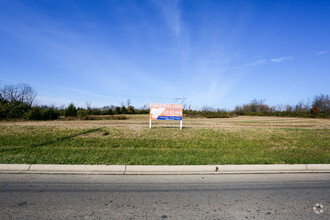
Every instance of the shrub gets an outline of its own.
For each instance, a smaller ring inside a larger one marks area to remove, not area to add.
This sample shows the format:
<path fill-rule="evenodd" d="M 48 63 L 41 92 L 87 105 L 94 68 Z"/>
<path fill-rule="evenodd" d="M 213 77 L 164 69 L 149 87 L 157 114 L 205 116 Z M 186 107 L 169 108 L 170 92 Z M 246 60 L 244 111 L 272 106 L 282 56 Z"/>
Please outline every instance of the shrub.
<path fill-rule="evenodd" d="M 120 107 L 116 107 L 115 111 L 117 115 L 118 114 L 122 114 L 121 113 Z"/>
<path fill-rule="evenodd" d="M 319 114 L 320 112 L 323 113 L 330 114 L 330 99 L 329 95 L 325 95 L 321 94 L 319 95 L 314 97 L 313 103 L 312 104 L 313 108 L 316 107 L 319 109 Z"/>
<path fill-rule="evenodd" d="M 128 114 L 134 114 L 135 112 L 135 110 L 133 106 L 129 106 L 127 109 Z"/>
<path fill-rule="evenodd" d="M 65 113 L 65 117 L 72 116 L 77 116 L 77 110 L 73 103 L 71 103 L 68 107 L 67 109 L 66 107 Z"/>
<path fill-rule="evenodd" d="M 121 113 L 123 114 L 127 114 L 128 112 L 125 106 L 122 106 L 121 109 Z"/>
<path fill-rule="evenodd" d="M 42 119 L 45 120 L 54 120 L 58 119 L 59 115 L 59 114 L 55 109 L 51 108 L 47 109 L 42 113 Z"/>
<path fill-rule="evenodd" d="M 315 116 L 316 116 L 320 113 L 320 109 L 316 106 L 313 106 L 312 110 L 311 108 L 311 114 Z"/>
<path fill-rule="evenodd" d="M 8 115 L 7 113 L 7 118 L 22 118 L 23 115 L 30 110 L 30 109 L 29 105 L 25 104 L 22 102 L 12 102 L 14 103 L 10 103 L 9 108 Z"/>
<path fill-rule="evenodd" d="M 231 116 L 226 112 L 210 112 L 206 113 L 206 118 L 230 118 Z"/>
<path fill-rule="evenodd" d="M 25 118 L 31 120 L 42 120 L 43 116 L 42 115 L 41 109 L 39 107 L 35 107 L 30 110 Z"/>
<path fill-rule="evenodd" d="M 98 109 L 94 108 L 93 110 L 92 108 L 92 113 L 90 114 L 95 115 L 100 115 L 101 113 L 102 112 Z"/>
<path fill-rule="evenodd" d="M 105 114 L 108 115 L 112 115 L 113 114 L 113 110 L 112 109 L 108 109 L 110 110 L 107 110 Z"/>
<path fill-rule="evenodd" d="M 8 117 L 7 116 L 9 109 L 8 103 L 0 103 L 0 119 L 4 119 Z"/>
<path fill-rule="evenodd" d="M 88 115 L 88 110 L 85 110 L 80 108 L 80 109 L 77 110 L 77 115 L 81 117 L 84 117 Z"/>

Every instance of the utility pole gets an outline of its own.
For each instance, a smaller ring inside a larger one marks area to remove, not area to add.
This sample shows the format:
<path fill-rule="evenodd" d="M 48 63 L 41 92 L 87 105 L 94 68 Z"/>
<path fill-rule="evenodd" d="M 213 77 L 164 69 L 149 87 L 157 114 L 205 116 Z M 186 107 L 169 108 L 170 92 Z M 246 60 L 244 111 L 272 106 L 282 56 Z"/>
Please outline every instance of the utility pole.
<path fill-rule="evenodd" d="M 179 101 L 180 104 L 184 104 L 185 100 L 187 100 L 187 97 L 186 99 L 183 95 L 181 98 L 179 97 L 173 99 L 177 104 Z"/>

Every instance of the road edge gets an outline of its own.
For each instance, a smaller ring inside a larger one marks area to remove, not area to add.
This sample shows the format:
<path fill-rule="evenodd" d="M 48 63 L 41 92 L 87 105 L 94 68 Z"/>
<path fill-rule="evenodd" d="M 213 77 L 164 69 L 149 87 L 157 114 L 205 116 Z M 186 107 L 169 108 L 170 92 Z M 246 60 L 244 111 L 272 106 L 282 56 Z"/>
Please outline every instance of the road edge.
<path fill-rule="evenodd" d="M 229 174 L 269 174 L 292 173 L 330 173 L 330 164 L 276 164 L 254 165 L 68 165 L 46 164 L 0 164 L 0 174 L 76 174 L 87 174 L 110 175 L 195 175 L 201 174 L 206 175 Z"/>

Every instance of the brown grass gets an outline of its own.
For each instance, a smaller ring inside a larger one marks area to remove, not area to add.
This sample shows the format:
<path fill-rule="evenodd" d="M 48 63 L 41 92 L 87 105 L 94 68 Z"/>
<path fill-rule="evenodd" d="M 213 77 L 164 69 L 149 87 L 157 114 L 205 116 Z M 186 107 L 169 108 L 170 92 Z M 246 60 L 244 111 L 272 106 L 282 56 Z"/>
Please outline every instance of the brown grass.
<path fill-rule="evenodd" d="M 246 129 L 256 129 L 261 128 L 265 129 L 282 128 L 291 128 L 314 129 L 330 129 L 330 119 L 298 118 L 270 117 L 246 116 L 239 116 L 241 117 L 229 118 L 196 119 L 183 119 L 183 126 L 185 129 L 190 128 L 200 128 L 223 129 L 229 130 Z M 60 120 L 54 121 L 32 121 L 10 122 L 0 122 L 0 125 L 9 126 L 16 126 L 18 130 L 22 126 L 44 126 L 49 127 L 72 128 L 81 128 L 108 127 L 134 129 L 141 129 L 148 128 L 149 124 L 149 115 L 133 115 L 135 116 L 126 115 L 127 120 L 78 120 L 64 121 Z M 152 128 L 167 127 L 174 128 L 179 126 L 179 121 L 162 121 L 152 120 Z"/>

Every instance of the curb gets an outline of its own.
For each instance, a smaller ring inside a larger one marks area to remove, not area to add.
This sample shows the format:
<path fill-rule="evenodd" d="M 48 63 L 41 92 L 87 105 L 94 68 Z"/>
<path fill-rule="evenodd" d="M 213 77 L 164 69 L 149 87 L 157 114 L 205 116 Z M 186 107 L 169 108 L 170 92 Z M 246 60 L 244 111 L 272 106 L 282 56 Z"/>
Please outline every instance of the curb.
<path fill-rule="evenodd" d="M 0 174 L 79 174 L 120 175 L 175 175 L 220 174 L 268 174 L 291 173 L 330 173 L 330 164 L 299 164 L 253 165 L 63 165 L 41 164 L 0 164 Z"/>

